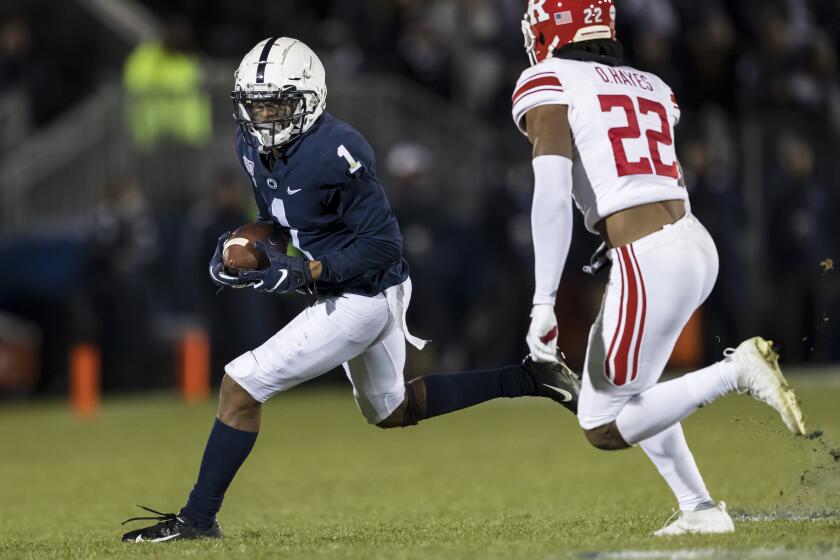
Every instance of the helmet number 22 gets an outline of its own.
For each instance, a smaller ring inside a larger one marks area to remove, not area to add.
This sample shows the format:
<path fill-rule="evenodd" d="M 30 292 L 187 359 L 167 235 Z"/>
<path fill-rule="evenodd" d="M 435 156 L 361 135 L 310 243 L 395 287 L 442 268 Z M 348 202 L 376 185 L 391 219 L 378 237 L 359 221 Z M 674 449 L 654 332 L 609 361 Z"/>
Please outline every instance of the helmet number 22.
<path fill-rule="evenodd" d="M 338 147 L 337 151 L 337 155 L 342 158 L 346 160 L 349 166 L 349 172 L 351 175 L 356 173 L 362 166 L 361 162 L 356 161 L 345 146 L 343 144 Z"/>
<path fill-rule="evenodd" d="M 583 10 L 584 12 L 584 24 L 603 23 L 603 13 L 601 7 L 588 7 Z"/>
<path fill-rule="evenodd" d="M 614 153 L 618 177 L 632 175 L 658 175 L 676 179 L 680 175 L 673 145 L 672 134 L 665 107 L 656 101 L 640 97 L 635 100 L 628 95 L 599 95 L 600 109 L 605 113 L 610 113 L 616 109 L 622 109 L 626 116 L 627 125 L 608 129 L 608 134 Z M 645 131 L 650 157 L 642 157 L 636 161 L 629 161 L 625 147 L 625 141 L 640 140 L 642 134 L 640 129 L 638 115 L 647 115 L 652 113 L 657 116 L 660 124 L 659 130 L 649 129 Z M 663 163 L 659 147 L 665 147 L 665 153 L 673 157 L 672 164 Z"/>

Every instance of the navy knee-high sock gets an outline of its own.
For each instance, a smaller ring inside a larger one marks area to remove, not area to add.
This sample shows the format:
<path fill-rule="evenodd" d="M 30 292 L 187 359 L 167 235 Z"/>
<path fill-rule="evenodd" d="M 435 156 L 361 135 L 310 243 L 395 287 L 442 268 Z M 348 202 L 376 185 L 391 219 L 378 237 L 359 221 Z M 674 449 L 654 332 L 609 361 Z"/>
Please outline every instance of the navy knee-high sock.
<path fill-rule="evenodd" d="M 489 370 L 477 370 L 446 374 L 434 374 L 423 377 L 426 390 L 426 417 L 429 418 L 465 408 L 500 397 L 537 396 L 537 387 L 532 377 L 521 364 Z"/>
<path fill-rule="evenodd" d="M 257 438 L 257 433 L 244 431 L 231 427 L 216 419 L 207 442 L 201 463 L 197 481 L 189 496 L 187 503 L 181 510 L 181 514 L 193 520 L 199 528 L 209 528 L 214 523 L 215 517 L 221 506 L 226 491 L 238 470 L 251 451 Z"/>

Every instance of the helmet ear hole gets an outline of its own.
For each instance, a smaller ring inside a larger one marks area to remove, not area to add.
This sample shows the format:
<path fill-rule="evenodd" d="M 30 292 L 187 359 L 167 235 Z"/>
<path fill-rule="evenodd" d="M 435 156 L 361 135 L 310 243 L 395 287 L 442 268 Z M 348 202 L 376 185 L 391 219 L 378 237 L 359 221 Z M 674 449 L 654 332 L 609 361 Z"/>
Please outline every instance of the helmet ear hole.
<path fill-rule="evenodd" d="M 541 32 L 540 32 L 538 37 L 538 41 L 539 41 L 541 45 L 545 45 L 546 42 L 544 34 Z"/>

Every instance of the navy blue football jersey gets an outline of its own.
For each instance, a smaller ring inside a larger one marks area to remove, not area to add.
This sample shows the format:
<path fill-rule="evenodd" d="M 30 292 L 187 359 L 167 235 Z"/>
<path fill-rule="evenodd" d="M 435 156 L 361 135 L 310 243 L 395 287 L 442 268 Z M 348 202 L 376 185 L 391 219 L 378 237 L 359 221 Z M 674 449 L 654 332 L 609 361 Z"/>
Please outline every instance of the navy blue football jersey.
<path fill-rule="evenodd" d="M 351 291 L 374 295 L 408 279 L 409 269 L 402 253 L 402 235 L 384 190 L 376 174 L 374 152 L 362 135 L 347 123 L 325 112 L 308 132 L 284 148 L 269 170 L 259 153 L 259 149 L 251 145 L 239 126 L 236 135 L 236 148 L 240 163 L 251 178 L 261 221 L 272 221 L 288 229 L 293 245 L 309 258 L 322 262 L 322 273 L 316 284 L 317 291 L 323 293 Z"/>

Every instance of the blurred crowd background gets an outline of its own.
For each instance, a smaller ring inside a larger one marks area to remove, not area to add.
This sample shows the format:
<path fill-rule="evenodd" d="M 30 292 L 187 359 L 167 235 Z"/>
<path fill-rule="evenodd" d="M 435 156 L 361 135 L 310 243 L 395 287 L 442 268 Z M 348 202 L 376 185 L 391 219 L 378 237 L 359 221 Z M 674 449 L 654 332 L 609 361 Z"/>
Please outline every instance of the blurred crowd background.
<path fill-rule="evenodd" d="M 243 290 L 217 293 L 205 273 L 217 236 L 254 218 L 249 183 L 236 162 L 229 94 L 238 60 L 262 38 L 278 35 L 297 37 L 315 49 L 327 68 L 328 110 L 362 130 L 377 151 L 379 172 L 402 228 L 416 292 L 408 319 L 415 333 L 434 341 L 426 351 L 409 353 L 409 374 L 513 363 L 524 355 L 532 282 L 529 216 L 532 185 L 528 145 L 510 122 L 510 94 L 527 61 L 519 27 L 527 0 L 67 0 L 5 0 L 0 11 L 0 394 L 47 394 L 66 390 L 68 349 L 83 341 L 100 348 L 105 390 L 139 389 L 171 385 L 181 336 L 197 328 L 209 334 L 214 378 L 228 360 L 261 343 L 308 303 L 304 296 L 268 296 Z M 824 364 L 840 361 L 840 282 L 835 262 L 840 254 L 840 104 L 840 3 L 834 0 L 617 0 L 618 32 L 629 65 L 658 74 L 673 87 L 684 117 L 675 134 L 695 213 L 714 234 L 721 256 L 721 272 L 715 292 L 695 319 L 672 365 L 686 369 L 717 358 L 722 350 L 755 333 L 775 339 L 787 363 Z M 577 216 L 576 234 L 558 302 L 562 349 L 579 370 L 590 324 L 598 310 L 604 278 L 591 279 L 579 271 L 600 241 L 585 232 Z"/>

